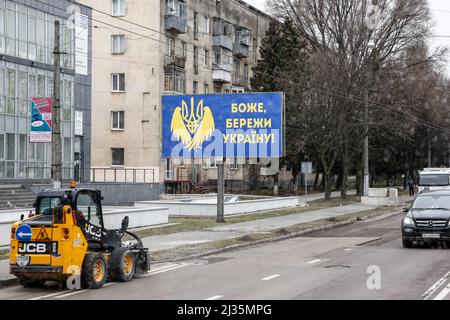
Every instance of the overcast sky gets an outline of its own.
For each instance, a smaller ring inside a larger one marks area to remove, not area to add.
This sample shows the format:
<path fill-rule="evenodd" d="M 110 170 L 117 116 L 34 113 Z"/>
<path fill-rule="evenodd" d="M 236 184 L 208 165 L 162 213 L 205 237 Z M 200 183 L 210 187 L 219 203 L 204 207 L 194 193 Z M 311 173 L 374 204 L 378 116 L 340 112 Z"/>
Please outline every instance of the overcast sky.
<path fill-rule="evenodd" d="M 448 38 L 433 38 L 432 43 L 433 47 L 434 46 L 448 47 L 450 52 L 450 1 L 448 0 L 428 0 L 431 9 L 434 17 L 434 22 L 435 26 L 433 32 L 434 35 L 438 35 L 440 36 L 445 35 L 449 36 Z M 262 10 L 265 10 L 265 6 L 266 0 L 243 0 L 248 3 Z M 450 75 L 450 53 L 449 53 L 448 57 L 449 62 L 447 65 L 448 74 Z"/>

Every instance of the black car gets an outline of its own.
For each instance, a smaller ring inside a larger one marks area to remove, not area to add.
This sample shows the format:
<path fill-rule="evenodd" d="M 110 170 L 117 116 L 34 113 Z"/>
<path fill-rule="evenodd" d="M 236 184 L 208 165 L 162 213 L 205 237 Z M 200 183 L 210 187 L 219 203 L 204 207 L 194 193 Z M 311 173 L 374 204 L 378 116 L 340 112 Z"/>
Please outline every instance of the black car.
<path fill-rule="evenodd" d="M 414 241 L 429 242 L 450 242 L 450 228 L 449 224 L 450 216 L 450 191 L 438 190 L 440 191 L 429 191 L 418 194 L 411 207 L 411 208 L 403 210 L 408 213 L 402 221 L 402 233 L 403 247 L 410 248 L 414 246 Z"/>

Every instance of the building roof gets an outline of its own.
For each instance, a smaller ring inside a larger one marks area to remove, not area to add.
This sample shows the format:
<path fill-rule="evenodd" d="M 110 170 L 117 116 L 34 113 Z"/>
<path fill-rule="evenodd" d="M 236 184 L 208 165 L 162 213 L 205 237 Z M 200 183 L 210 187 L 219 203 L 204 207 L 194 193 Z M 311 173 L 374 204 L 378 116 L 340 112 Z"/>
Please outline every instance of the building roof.
<path fill-rule="evenodd" d="M 244 6 L 251 11 L 252 11 L 267 18 L 268 19 L 272 20 L 275 18 L 270 15 L 255 7 L 242 0 L 233 0 L 243 6 Z"/>

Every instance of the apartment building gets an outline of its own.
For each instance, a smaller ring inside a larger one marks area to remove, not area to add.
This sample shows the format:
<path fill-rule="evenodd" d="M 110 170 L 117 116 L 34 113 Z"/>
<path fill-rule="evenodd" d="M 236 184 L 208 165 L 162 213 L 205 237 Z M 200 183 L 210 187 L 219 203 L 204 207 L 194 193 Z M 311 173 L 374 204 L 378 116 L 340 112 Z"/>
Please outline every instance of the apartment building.
<path fill-rule="evenodd" d="M 161 159 L 161 99 L 162 95 L 181 94 L 227 93 L 248 92 L 253 67 L 259 56 L 259 46 L 272 18 L 240 0 L 151 0 L 82 0 L 80 2 L 93 8 L 92 101 L 92 168 L 108 169 L 127 181 L 145 178 L 149 182 L 160 182 L 181 179 L 192 170 L 169 159 Z M 200 179 L 214 179 L 215 164 L 213 160 L 205 159 L 204 165 L 197 165 Z"/>
<path fill-rule="evenodd" d="M 77 6 L 77 11 L 84 24 L 74 24 L 73 2 L 65 0 L 52 1 L 0 0 L 0 183 L 25 183 L 35 181 L 48 181 L 51 177 L 52 143 L 30 142 L 31 114 L 31 98 L 48 98 L 53 96 L 54 42 L 54 20 L 60 21 L 61 49 L 64 53 L 61 57 L 61 119 L 63 178 L 81 180 L 89 179 L 90 159 L 90 117 L 91 99 L 90 58 L 91 50 L 89 21 L 90 23 L 91 9 L 83 5 Z"/>
<path fill-rule="evenodd" d="M 166 0 L 161 13 L 164 18 L 160 27 L 165 30 L 166 38 L 164 69 L 164 94 L 175 94 L 242 93 L 251 91 L 249 87 L 253 68 L 259 58 L 259 47 L 269 25 L 271 17 L 242 1 L 238 0 L 223 1 L 217 0 Z M 193 180 L 197 185 L 209 180 L 213 181 L 217 180 L 217 167 L 214 159 L 203 159 L 201 164 L 186 164 L 170 159 L 165 159 L 165 182 L 176 181 Z M 244 176 L 243 168 L 236 163 L 227 163 L 225 173 L 225 180 L 242 180 Z"/>

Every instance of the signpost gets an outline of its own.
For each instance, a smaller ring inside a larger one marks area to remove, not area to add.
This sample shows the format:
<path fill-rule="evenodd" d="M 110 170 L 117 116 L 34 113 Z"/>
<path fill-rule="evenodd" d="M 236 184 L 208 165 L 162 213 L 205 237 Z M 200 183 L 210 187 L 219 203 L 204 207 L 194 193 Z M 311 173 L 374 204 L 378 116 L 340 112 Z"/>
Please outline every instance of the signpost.
<path fill-rule="evenodd" d="M 308 188 L 307 179 L 307 174 L 313 173 L 312 172 L 312 162 L 302 162 L 301 165 L 301 171 L 304 175 L 305 193 L 305 206 L 307 206 L 307 192 Z"/>
<path fill-rule="evenodd" d="M 167 158 L 199 159 L 216 158 L 218 166 L 218 209 L 217 222 L 224 222 L 224 163 L 223 158 L 255 158 L 280 158 L 283 154 L 283 143 L 284 125 L 283 108 L 284 100 L 283 93 L 256 93 L 252 94 L 220 94 L 173 96 L 163 96 L 162 157 Z"/>

